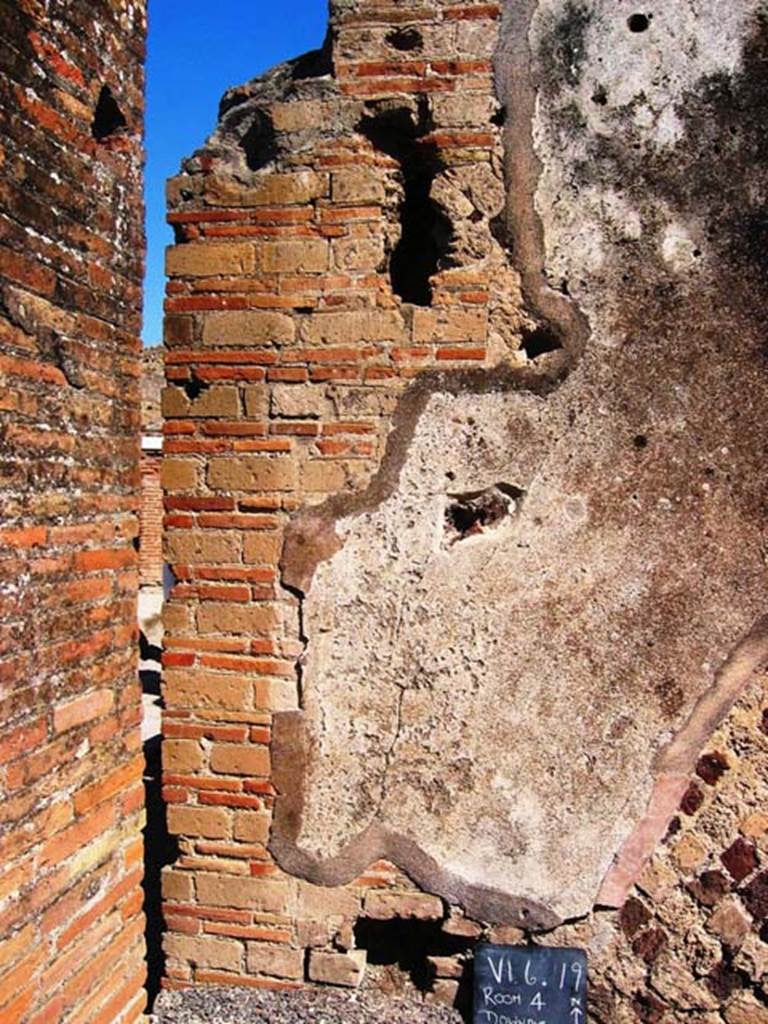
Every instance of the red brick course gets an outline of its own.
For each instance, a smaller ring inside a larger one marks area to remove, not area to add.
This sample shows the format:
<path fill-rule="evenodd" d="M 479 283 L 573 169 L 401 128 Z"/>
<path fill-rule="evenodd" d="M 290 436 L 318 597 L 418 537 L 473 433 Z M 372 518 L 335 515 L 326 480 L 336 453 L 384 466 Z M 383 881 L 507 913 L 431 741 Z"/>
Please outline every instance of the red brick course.
<path fill-rule="evenodd" d="M 163 518 L 163 498 L 160 478 L 161 460 L 160 453 L 143 451 L 141 457 L 141 489 L 139 561 L 140 567 L 140 584 L 150 586 L 162 584 L 163 574 L 162 530 Z"/>
<path fill-rule="evenodd" d="M 267 987 L 299 985 L 308 948 L 311 980 L 353 985 L 360 977 L 359 953 L 341 954 L 352 919 L 362 912 L 370 891 L 393 890 L 389 907 L 431 918 L 442 913 L 441 900 L 400 892 L 411 885 L 393 866 L 381 863 L 348 889 L 324 894 L 283 874 L 266 849 L 275 792 L 270 779 L 271 715 L 296 705 L 296 657 L 302 652 L 290 596 L 278 586 L 282 529 L 293 511 L 338 491 L 360 489 L 379 464 L 397 397 L 417 372 L 495 362 L 488 348 L 489 303 L 499 275 L 492 259 L 437 268 L 430 281 L 432 300 L 428 307 L 404 302 L 392 287 L 387 260 L 402 181 L 397 161 L 352 129 L 292 152 L 294 144 L 337 113 L 315 101 L 267 104 L 264 109 L 279 130 L 285 158 L 240 182 L 213 149 L 197 154 L 190 172 L 169 183 L 170 219 L 181 243 L 168 252 L 164 466 L 166 554 L 177 579 L 166 610 L 164 796 L 169 806 L 169 828 L 180 836 L 184 854 L 166 875 L 168 986 L 227 981 Z M 360 95 L 417 104 L 433 93 L 480 94 L 488 112 L 481 126 L 460 94 L 443 123 L 438 105 L 431 107 L 433 130 L 423 132 L 422 146 L 433 148 L 446 168 L 482 173 L 501 160 L 501 132 L 492 123 L 491 57 L 497 34 L 498 5 L 441 2 L 415 10 L 367 2 L 335 20 L 335 99 L 347 121 Z M 387 30 L 404 21 L 418 26 L 425 43 L 417 55 L 399 54 L 385 41 Z M 458 23 L 476 24 L 480 41 L 471 52 L 460 53 Z M 506 255 L 498 250 L 494 258 L 506 269 Z"/>
<path fill-rule="evenodd" d="M 0 6 L 0 99 L 4 128 L 0 148 L 0 429 L 3 470 L 3 527 L 0 531 L 0 722 L 0 1018 L 5 1024 L 53 1022 L 111 1024 L 140 1021 L 144 1005 L 142 877 L 143 761 L 140 751 L 140 695 L 136 679 L 135 599 L 137 587 L 138 398 L 140 303 L 143 243 L 141 181 L 145 11 L 143 2 L 51 5 L 24 1 Z M 102 87 L 109 88 L 127 123 L 113 132 L 96 115 Z"/>
<path fill-rule="evenodd" d="M 251 173 L 217 138 L 186 163 L 184 173 L 169 183 L 170 215 L 179 244 L 170 251 L 166 326 L 165 462 L 166 556 L 178 578 L 165 612 L 165 789 L 171 831 L 179 836 L 182 854 L 164 878 L 168 987 L 215 983 L 275 988 L 311 982 L 355 984 L 361 977 L 351 928 L 357 919 L 435 921 L 434 942 L 466 946 L 458 958 L 434 956 L 434 996 L 450 1001 L 456 994 L 464 956 L 480 936 L 499 942 L 525 942 L 523 931 L 468 920 L 381 860 L 345 888 L 318 888 L 281 871 L 267 849 L 275 798 L 269 752 L 273 714 L 297 707 L 300 630 L 293 596 L 280 586 L 278 565 L 284 528 L 294 511 L 337 493 L 362 490 L 379 465 L 398 398 L 411 380 L 424 372 L 492 367 L 504 359 L 523 362 L 519 332 L 525 325 L 517 276 L 504 253 L 460 251 L 431 274 L 429 303 L 402 301 L 389 273 L 403 179 L 396 162 L 357 129 L 365 113 L 393 106 L 431 114 L 420 145 L 433 147 L 443 171 L 463 181 L 498 177 L 503 155 L 490 71 L 501 5 L 440 0 L 403 4 L 364 0 L 333 16 L 333 73 L 316 96 L 298 85 L 290 103 L 267 97 L 259 108 L 275 129 L 280 157 Z M 744 987 L 764 963 L 765 859 L 768 825 L 754 781 L 739 792 L 734 780 L 705 773 L 671 832 L 632 891 L 635 924 L 627 930 L 627 916 L 605 910 L 563 928 L 543 941 L 593 949 L 594 1021 L 681 1020 L 674 1007 L 676 978 L 686 977 L 680 1004 L 703 1008 L 699 1019 L 714 1024 L 724 1018 L 707 1013 L 726 966 L 737 960 Z M 765 766 L 765 748 L 754 742 L 762 697 L 755 688 L 733 712 L 717 740 L 752 781 Z M 713 940 L 709 908 L 727 895 L 730 882 L 720 868 L 731 873 L 733 906 L 717 927 L 731 936 L 750 907 L 744 953 Z M 494 212 L 486 197 L 471 211 L 468 249 Z M 418 51 L 399 54 L 390 37 L 400 27 L 418 34 Z M 755 1007 L 745 996 L 732 1004 L 724 1020 L 740 1024 Z M 701 879 L 718 868 L 712 895 Z M 669 1002 L 654 995 L 661 976 Z"/>

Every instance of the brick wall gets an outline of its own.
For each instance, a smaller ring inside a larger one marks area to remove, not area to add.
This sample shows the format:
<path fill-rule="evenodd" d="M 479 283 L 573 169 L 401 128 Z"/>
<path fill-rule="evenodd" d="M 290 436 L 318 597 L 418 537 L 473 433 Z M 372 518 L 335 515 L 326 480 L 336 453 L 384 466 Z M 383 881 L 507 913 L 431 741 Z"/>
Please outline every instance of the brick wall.
<path fill-rule="evenodd" d="M 160 478 L 162 449 L 161 445 L 162 421 L 160 407 L 163 382 L 163 351 L 161 346 L 143 348 L 141 372 L 141 428 L 142 442 L 141 465 L 141 503 L 139 525 L 140 531 L 139 544 L 140 586 L 156 586 L 162 583 L 163 575 L 162 535 L 163 499 Z"/>
<path fill-rule="evenodd" d="M 161 461 L 160 453 L 143 451 L 141 457 L 140 547 L 139 551 L 140 573 L 140 585 L 145 586 L 156 586 L 162 584 L 163 572 L 162 532 L 163 510 L 163 497 L 160 479 Z"/>
<path fill-rule="evenodd" d="M 47 3 L 0 3 L 0 102 L 4 125 L 0 148 L 0 349 L 3 497 L 0 641 L 0 1017 L 5 1023 L 55 1021 L 109 1024 L 140 1020 L 143 1008 L 142 821 L 143 798 L 136 655 L 138 420 L 139 325 L 143 242 L 141 189 L 144 19 L 143 2 Z"/>
<path fill-rule="evenodd" d="M 259 987 L 294 987 L 309 983 L 359 985 L 367 959 L 369 980 L 387 989 L 420 986 L 432 1000 L 466 998 L 467 964 L 477 938 L 526 942 L 524 931 L 467 919 L 459 908 L 417 888 L 396 866 L 380 860 L 347 887 L 321 888 L 282 870 L 267 850 L 276 793 L 269 757 L 273 714 L 297 708 L 302 640 L 297 599 L 280 584 L 279 563 L 285 526 L 297 510 L 365 487 L 380 463 L 399 397 L 410 381 L 429 372 L 526 365 L 547 354 L 548 340 L 525 315 L 518 274 L 498 238 L 496 219 L 505 205 L 500 122 L 490 69 L 498 32 L 500 4 L 444 2 L 393 4 L 373 1 L 332 5 L 332 49 L 228 93 L 218 131 L 169 184 L 170 216 L 179 243 L 168 252 L 165 418 L 166 553 L 178 580 L 166 609 L 164 787 L 170 830 L 179 837 L 181 856 L 164 877 L 168 986 L 229 982 Z M 537 941 L 588 946 L 594 977 L 593 1020 L 605 1022 L 696 1020 L 703 1024 L 764 1021 L 764 946 L 766 826 L 761 810 L 767 756 L 761 679 L 738 704 L 704 760 L 672 830 L 621 912 L 598 911 Z"/>
<path fill-rule="evenodd" d="M 370 919 L 442 918 L 442 902 L 431 895 L 395 893 L 409 882 L 383 861 L 348 889 L 327 891 L 284 875 L 267 852 L 274 790 L 270 777 L 271 714 L 297 706 L 296 659 L 301 650 L 295 601 L 277 580 L 282 532 L 292 511 L 339 491 L 361 489 L 378 466 L 398 395 L 412 378 L 430 367 L 489 366 L 498 360 L 489 341 L 489 318 L 520 317 L 505 255 L 489 230 L 489 218 L 502 207 L 501 146 L 490 72 L 500 5 L 440 3 L 405 12 L 368 2 L 335 22 L 333 82 L 313 77 L 324 70 L 322 56 L 298 65 L 292 100 L 260 101 L 257 87 L 233 91 L 226 105 L 246 108 L 258 129 L 232 150 L 226 125 L 170 184 L 170 219 L 181 243 L 168 252 L 165 418 L 166 551 L 178 580 L 166 610 L 164 781 L 170 831 L 179 834 L 183 856 L 165 878 L 169 983 L 236 981 L 257 986 L 296 985 L 306 980 L 358 984 L 366 954 L 353 946 L 352 925 L 365 906 Z M 457 242 L 453 266 L 438 270 L 439 252 L 417 257 L 441 212 L 426 197 L 437 178 L 444 206 L 454 213 L 471 181 L 477 193 L 473 238 Z M 249 176 L 273 143 L 283 156 L 276 164 Z M 407 191 L 415 207 L 410 223 L 399 225 Z M 322 125 L 334 125 L 333 134 L 317 138 Z M 397 96 L 395 114 L 388 114 L 387 99 Z M 403 271 L 390 277 L 392 258 Z M 417 24 L 399 33 L 400 21 Z"/>

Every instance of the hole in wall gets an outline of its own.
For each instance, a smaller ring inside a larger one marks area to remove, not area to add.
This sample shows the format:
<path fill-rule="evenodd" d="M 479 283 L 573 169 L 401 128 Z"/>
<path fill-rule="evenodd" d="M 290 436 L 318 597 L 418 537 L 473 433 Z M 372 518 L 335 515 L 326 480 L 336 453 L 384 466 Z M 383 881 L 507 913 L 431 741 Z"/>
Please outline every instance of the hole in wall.
<path fill-rule="evenodd" d="M 190 401 L 196 400 L 210 385 L 193 376 L 189 380 L 184 382 L 182 386 L 185 393 Z"/>
<path fill-rule="evenodd" d="M 178 579 L 175 574 L 172 567 L 169 563 L 163 563 L 163 569 L 162 576 L 163 594 L 164 600 L 168 600 L 173 587 L 178 583 Z"/>
<path fill-rule="evenodd" d="M 244 156 L 248 170 L 256 171 L 273 162 L 279 155 L 276 133 L 272 119 L 267 112 L 258 109 L 254 110 L 250 97 L 244 90 L 233 90 L 222 98 L 219 109 L 220 120 L 225 124 L 225 134 L 234 146 L 239 146 Z"/>
<path fill-rule="evenodd" d="M 540 325 L 532 329 L 522 331 L 522 348 L 529 360 L 535 359 L 541 355 L 561 349 L 562 345 L 560 338 L 554 330 L 547 325 Z"/>
<path fill-rule="evenodd" d="M 93 138 L 100 142 L 104 141 L 127 126 L 127 122 L 108 85 L 104 85 L 101 89 L 95 110 L 91 128 Z"/>
<path fill-rule="evenodd" d="M 329 34 L 323 46 L 300 56 L 291 62 L 291 77 L 296 81 L 318 78 L 333 74 L 332 52 Z"/>
<path fill-rule="evenodd" d="M 506 108 L 503 104 L 490 118 L 490 123 L 498 127 L 503 127 L 505 123 L 507 114 Z"/>
<path fill-rule="evenodd" d="M 513 248 L 510 234 L 507 224 L 507 213 L 504 209 L 498 214 L 490 218 L 489 223 L 489 227 L 491 234 L 501 248 L 507 250 L 511 255 Z"/>
<path fill-rule="evenodd" d="M 628 18 L 627 24 L 630 31 L 634 33 L 641 33 L 647 31 L 650 25 L 651 16 L 640 13 L 635 13 Z"/>
<path fill-rule="evenodd" d="M 633 439 L 633 444 L 635 448 L 639 449 L 643 449 L 647 447 L 649 442 L 647 436 L 642 434 L 637 434 Z"/>
<path fill-rule="evenodd" d="M 496 485 L 483 490 L 449 495 L 449 501 L 445 509 L 444 529 L 449 545 L 453 544 L 468 537 L 483 533 L 497 526 L 503 521 L 517 513 L 525 492 L 517 486 L 498 482 Z"/>
<path fill-rule="evenodd" d="M 432 295 L 430 278 L 446 260 L 451 246 L 453 231 L 450 220 L 430 198 L 432 183 L 443 167 L 436 145 L 423 139 L 431 127 L 426 99 L 421 99 L 416 110 L 408 107 L 386 107 L 365 116 L 358 126 L 359 131 L 379 150 L 394 158 L 399 163 L 404 191 L 404 198 L 399 210 L 401 236 L 390 258 L 390 274 L 393 291 L 405 302 L 425 306 L 431 305 Z"/>
<path fill-rule="evenodd" d="M 605 106 L 608 101 L 608 96 L 607 91 L 604 86 L 600 85 L 595 88 L 591 98 L 593 103 L 600 106 Z"/>
<path fill-rule="evenodd" d="M 423 44 L 422 34 L 417 30 L 413 28 L 397 28 L 386 35 L 386 42 L 395 49 L 402 52 L 421 51 Z"/>
<path fill-rule="evenodd" d="M 268 165 L 278 157 L 278 150 L 275 130 L 270 116 L 258 110 L 251 123 L 241 138 L 240 145 L 245 157 L 246 163 L 250 170 L 256 171 Z"/>
<path fill-rule="evenodd" d="M 468 1019 L 471 1007 L 472 985 L 472 967 L 471 958 L 462 964 L 461 955 L 471 951 L 477 941 L 469 937 L 452 935 L 442 931 L 442 922 L 396 918 L 385 920 L 359 918 L 354 929 L 356 948 L 366 950 L 368 971 L 378 978 L 378 987 L 393 995 L 415 990 L 426 994 L 433 990 L 437 972 L 428 957 L 457 957 L 458 986 L 453 1005 Z"/>

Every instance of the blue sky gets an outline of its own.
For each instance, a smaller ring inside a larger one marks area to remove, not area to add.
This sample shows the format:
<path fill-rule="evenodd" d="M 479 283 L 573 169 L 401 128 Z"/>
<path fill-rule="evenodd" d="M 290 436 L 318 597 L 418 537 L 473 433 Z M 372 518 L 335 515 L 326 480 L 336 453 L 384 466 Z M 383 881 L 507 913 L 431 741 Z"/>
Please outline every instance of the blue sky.
<path fill-rule="evenodd" d="M 324 38 L 327 21 L 327 0 L 183 0 L 150 0 L 147 73 L 146 170 L 147 263 L 143 336 L 145 344 L 159 343 L 162 338 L 163 261 L 165 248 L 173 239 L 165 220 L 164 182 L 178 172 L 181 160 L 200 146 L 215 125 L 219 98 L 228 87 L 245 82 L 275 64 L 318 47 Z"/>

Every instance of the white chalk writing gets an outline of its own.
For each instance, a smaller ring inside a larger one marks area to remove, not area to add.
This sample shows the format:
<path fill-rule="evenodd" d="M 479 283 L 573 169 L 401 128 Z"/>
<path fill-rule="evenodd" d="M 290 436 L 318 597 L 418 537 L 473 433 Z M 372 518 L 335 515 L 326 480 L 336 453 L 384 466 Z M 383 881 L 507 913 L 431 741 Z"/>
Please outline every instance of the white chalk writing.
<path fill-rule="evenodd" d="M 586 958 L 583 951 L 534 947 L 519 948 L 484 944 L 477 951 L 475 966 L 475 1007 L 474 1024 L 586 1024 Z"/>
<path fill-rule="evenodd" d="M 479 1012 L 487 1024 L 548 1024 L 545 1020 L 537 1018 L 515 1016 L 511 1017 L 491 1010 L 481 1009 Z"/>

